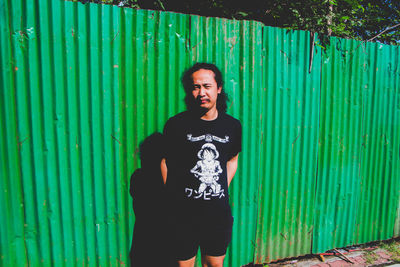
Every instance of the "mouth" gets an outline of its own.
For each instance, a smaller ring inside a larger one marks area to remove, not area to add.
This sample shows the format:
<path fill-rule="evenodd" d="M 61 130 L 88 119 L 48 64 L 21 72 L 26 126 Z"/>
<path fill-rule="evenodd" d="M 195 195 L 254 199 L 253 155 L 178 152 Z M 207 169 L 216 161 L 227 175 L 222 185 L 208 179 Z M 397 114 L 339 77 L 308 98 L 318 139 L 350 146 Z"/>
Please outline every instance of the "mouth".
<path fill-rule="evenodd" d="M 201 99 L 199 100 L 200 104 L 205 104 L 209 102 L 211 102 L 207 99 Z"/>

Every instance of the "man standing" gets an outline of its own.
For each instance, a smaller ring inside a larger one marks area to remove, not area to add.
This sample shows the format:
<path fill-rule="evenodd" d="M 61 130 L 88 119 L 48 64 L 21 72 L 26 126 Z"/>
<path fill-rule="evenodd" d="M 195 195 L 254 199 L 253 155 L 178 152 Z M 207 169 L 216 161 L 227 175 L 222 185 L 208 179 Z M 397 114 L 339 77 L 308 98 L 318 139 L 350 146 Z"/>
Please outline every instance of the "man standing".
<path fill-rule="evenodd" d="M 228 187 L 237 169 L 238 154 L 241 150 L 241 125 L 239 121 L 226 114 L 227 103 L 227 97 L 223 89 L 223 84 L 221 72 L 215 65 L 206 63 L 196 63 L 184 73 L 182 80 L 186 94 L 185 101 L 188 110 L 178 114 L 168 120 L 164 127 L 165 153 L 161 163 L 161 170 L 164 182 L 166 184 L 168 200 L 169 230 L 171 245 L 171 253 L 180 266 L 194 266 L 197 249 L 201 249 L 203 266 L 222 266 L 227 248 L 231 240 L 233 219 L 229 203 Z"/>

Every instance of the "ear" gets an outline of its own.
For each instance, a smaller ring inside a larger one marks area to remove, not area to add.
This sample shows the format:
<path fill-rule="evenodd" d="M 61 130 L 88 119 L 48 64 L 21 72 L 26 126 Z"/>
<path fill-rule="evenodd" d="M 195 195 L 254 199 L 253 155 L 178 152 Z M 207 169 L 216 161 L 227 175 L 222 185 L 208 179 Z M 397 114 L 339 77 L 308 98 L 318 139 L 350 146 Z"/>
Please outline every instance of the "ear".
<path fill-rule="evenodd" d="M 220 86 L 217 91 L 219 95 L 221 93 L 222 89 L 222 87 Z"/>

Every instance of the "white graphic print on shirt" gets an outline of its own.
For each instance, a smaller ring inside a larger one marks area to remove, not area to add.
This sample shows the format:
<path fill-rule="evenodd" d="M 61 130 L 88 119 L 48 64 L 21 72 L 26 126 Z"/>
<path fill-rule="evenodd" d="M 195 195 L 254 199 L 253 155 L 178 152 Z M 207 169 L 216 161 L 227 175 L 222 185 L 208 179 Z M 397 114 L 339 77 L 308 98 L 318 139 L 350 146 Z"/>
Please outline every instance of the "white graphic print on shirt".
<path fill-rule="evenodd" d="M 192 135 L 188 133 L 187 137 L 189 141 L 194 142 L 204 140 L 207 142 L 201 148 L 198 152 L 197 155 L 199 159 L 194 167 L 190 171 L 197 178 L 198 178 L 201 183 L 198 190 L 193 189 L 189 188 L 185 188 L 185 192 L 188 197 L 192 197 L 196 199 L 203 197 L 204 200 L 210 200 L 210 197 L 217 197 L 221 198 L 225 196 L 224 191 L 221 186 L 218 182 L 219 176 L 223 171 L 218 160 L 219 154 L 215 146 L 210 142 L 215 141 L 223 143 L 229 142 L 229 137 L 225 135 L 225 138 L 220 138 L 216 136 L 208 134 L 197 137 L 192 137 Z"/>

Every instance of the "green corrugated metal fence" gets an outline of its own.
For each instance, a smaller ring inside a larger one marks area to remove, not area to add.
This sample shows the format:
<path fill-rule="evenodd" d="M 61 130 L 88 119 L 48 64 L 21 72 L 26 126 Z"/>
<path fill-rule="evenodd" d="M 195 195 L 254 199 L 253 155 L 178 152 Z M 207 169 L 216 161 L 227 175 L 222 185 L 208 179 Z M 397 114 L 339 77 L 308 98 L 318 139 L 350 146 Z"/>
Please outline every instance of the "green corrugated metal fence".
<path fill-rule="evenodd" d="M 331 38 L 332 45 L 323 58 L 322 64 L 320 125 L 316 198 L 313 251 L 320 252 L 331 248 L 392 238 L 395 232 L 394 225 L 398 208 L 400 173 L 399 165 L 400 117 L 398 102 L 400 89 L 398 81 L 400 73 L 399 56 L 399 48 L 373 43 L 362 44 L 356 41 Z"/>
<path fill-rule="evenodd" d="M 274 259 L 310 253 L 312 243 L 316 177 L 318 126 L 319 115 L 321 51 L 315 54 L 311 71 L 309 74 L 310 60 L 310 38 L 308 32 L 296 31 L 288 32 L 277 28 L 265 27 L 263 45 L 264 51 L 263 84 L 264 88 L 262 104 L 262 153 L 260 162 L 261 176 L 257 229 L 257 246 L 255 250 L 255 262 L 267 262 Z"/>
<path fill-rule="evenodd" d="M 239 21 L 154 11 L 134 10 L 107 5 L 73 3 L 60 0 L 15 1 L 5 0 L 0 3 L 0 168 L 0 266 L 69 266 L 73 265 L 106 266 L 127 265 L 134 219 L 128 188 L 130 175 L 139 167 L 138 144 L 155 131 L 161 131 L 167 118 L 184 110 L 184 93 L 179 81 L 183 70 L 194 62 L 203 61 L 216 63 L 224 73 L 225 88 L 232 101 L 227 112 L 241 120 L 243 127 L 243 151 L 239 158 L 239 168 L 230 188 L 232 210 L 235 218 L 233 239 L 226 258 L 226 266 L 239 266 L 252 262 L 261 263 L 280 258 L 320 252 L 333 248 L 394 237 L 400 235 L 400 60 L 399 47 L 333 38 L 325 53 L 318 44 L 311 50 L 313 42 L 308 32 L 272 28 L 253 21 Z"/>

